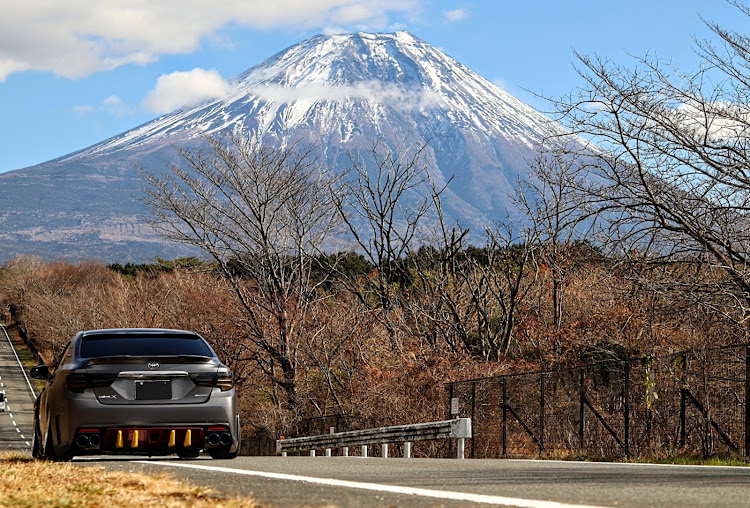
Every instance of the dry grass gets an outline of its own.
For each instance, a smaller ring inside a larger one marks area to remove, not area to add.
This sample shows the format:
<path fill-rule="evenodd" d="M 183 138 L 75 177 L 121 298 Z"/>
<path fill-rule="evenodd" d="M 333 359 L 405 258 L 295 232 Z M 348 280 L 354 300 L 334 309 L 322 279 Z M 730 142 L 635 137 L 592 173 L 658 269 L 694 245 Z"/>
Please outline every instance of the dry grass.
<path fill-rule="evenodd" d="M 105 471 L 101 468 L 80 467 L 69 463 L 58 463 L 34 460 L 18 454 L 0 454 L 0 507 L 102 507 L 113 508 L 138 506 L 143 507 L 253 507 L 257 506 L 252 500 L 243 498 L 224 498 L 208 488 L 179 483 L 167 474 L 149 476 L 131 473 Z"/>

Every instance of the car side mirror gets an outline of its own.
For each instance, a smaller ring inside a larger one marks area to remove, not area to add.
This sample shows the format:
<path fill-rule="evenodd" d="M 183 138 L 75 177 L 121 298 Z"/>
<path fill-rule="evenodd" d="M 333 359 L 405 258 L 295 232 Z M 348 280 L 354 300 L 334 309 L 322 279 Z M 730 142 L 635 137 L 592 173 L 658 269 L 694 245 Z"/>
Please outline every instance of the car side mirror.
<path fill-rule="evenodd" d="M 33 378 L 43 380 L 49 380 L 53 377 L 49 370 L 48 366 L 44 365 L 39 365 L 41 366 L 33 367 L 30 371 L 30 376 Z"/>

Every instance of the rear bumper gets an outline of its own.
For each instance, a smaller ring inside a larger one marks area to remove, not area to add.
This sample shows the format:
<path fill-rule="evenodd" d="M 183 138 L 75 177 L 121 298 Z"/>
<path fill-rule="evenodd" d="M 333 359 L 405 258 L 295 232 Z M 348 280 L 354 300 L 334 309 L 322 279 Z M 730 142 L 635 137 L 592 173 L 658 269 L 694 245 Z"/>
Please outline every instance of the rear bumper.
<path fill-rule="evenodd" d="M 230 447 L 235 444 L 229 429 L 229 424 L 223 425 L 197 426 L 148 426 L 126 427 L 91 427 L 79 428 L 76 433 L 74 444 L 75 454 L 127 454 L 166 455 L 170 454 Z"/>
<path fill-rule="evenodd" d="M 219 434 L 219 444 L 224 445 L 231 437 L 230 451 L 235 451 L 239 445 L 240 437 L 239 421 L 235 403 L 234 390 L 219 395 L 199 404 L 142 404 L 104 405 L 86 393 L 69 400 L 69 407 L 54 416 L 58 447 L 61 452 L 73 451 L 74 455 L 106 453 L 149 454 L 153 455 L 175 453 L 187 449 L 194 450 L 209 449 L 216 446 L 213 434 Z M 98 434 L 96 446 L 88 446 L 80 436 L 84 434 L 91 436 Z"/>

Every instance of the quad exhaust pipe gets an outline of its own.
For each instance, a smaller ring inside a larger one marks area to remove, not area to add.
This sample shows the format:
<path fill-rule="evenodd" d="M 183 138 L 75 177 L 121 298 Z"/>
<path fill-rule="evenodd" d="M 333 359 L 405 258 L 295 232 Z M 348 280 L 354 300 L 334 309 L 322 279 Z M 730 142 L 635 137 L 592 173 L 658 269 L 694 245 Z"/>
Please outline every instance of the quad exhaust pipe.
<path fill-rule="evenodd" d="M 95 449 L 100 447 L 101 443 L 101 436 L 97 432 L 92 434 L 81 434 L 77 437 L 76 441 L 76 445 L 80 448 L 89 449 Z"/>
<path fill-rule="evenodd" d="M 230 432 L 221 432 L 223 433 L 212 432 L 206 437 L 206 441 L 207 445 L 212 447 L 222 445 L 228 445 L 232 443 L 232 438 Z"/>

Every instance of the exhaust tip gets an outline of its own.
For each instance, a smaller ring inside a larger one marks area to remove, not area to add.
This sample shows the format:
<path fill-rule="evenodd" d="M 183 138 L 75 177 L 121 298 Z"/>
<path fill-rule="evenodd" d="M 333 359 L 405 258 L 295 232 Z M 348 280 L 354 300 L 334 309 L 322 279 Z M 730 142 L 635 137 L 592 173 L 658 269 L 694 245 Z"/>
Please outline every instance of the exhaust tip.
<path fill-rule="evenodd" d="M 100 446 L 101 442 L 101 436 L 98 434 L 92 434 L 89 438 L 89 446 L 93 448 L 97 448 Z"/>
<path fill-rule="evenodd" d="M 232 443 L 232 438 L 230 433 L 226 432 L 222 433 L 220 437 L 220 441 L 222 445 L 228 445 Z"/>
<path fill-rule="evenodd" d="M 221 440 L 219 434 L 215 433 L 211 433 L 207 436 L 206 440 L 207 444 L 211 446 L 215 446 L 219 444 Z"/>
<path fill-rule="evenodd" d="M 89 446 L 90 442 L 90 437 L 84 434 L 80 434 L 76 440 L 76 445 L 81 448 L 85 448 Z"/>

